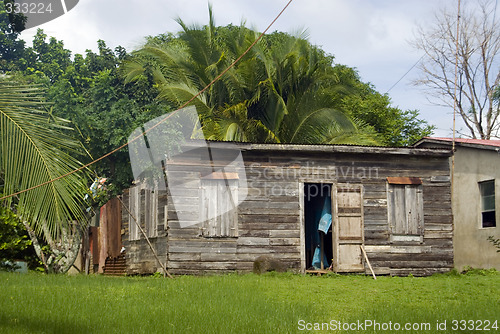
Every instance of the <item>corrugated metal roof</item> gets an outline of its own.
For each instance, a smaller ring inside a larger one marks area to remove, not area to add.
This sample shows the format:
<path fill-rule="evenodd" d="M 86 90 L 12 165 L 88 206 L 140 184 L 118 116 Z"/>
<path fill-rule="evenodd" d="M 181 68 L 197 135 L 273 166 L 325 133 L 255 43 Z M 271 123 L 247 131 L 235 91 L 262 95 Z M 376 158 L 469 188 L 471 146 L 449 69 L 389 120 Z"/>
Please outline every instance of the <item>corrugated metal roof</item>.
<path fill-rule="evenodd" d="M 222 148 L 232 146 L 243 151 L 277 151 L 302 152 L 344 153 L 369 154 L 385 154 L 408 155 L 422 155 L 445 156 L 451 155 L 451 150 L 446 148 L 435 148 L 409 147 L 395 147 L 373 146 L 343 145 L 337 144 L 333 145 L 323 144 L 292 144 L 270 143 L 265 144 L 261 143 L 233 142 L 215 141 L 204 141 L 214 148 L 218 147 Z M 183 144 L 186 146 L 197 145 L 198 140 L 194 140 Z"/>
<path fill-rule="evenodd" d="M 455 142 L 457 146 L 488 150 L 499 151 L 500 145 L 500 140 L 469 139 L 467 138 L 456 138 Z M 451 147 L 454 138 L 444 137 L 424 137 L 412 146 L 417 147 L 421 147 L 425 144 L 427 148 L 430 145 L 439 145 L 436 147 L 442 147 L 445 145 Z"/>
<path fill-rule="evenodd" d="M 464 143 L 480 145 L 484 145 L 491 146 L 500 147 L 500 140 L 492 140 L 476 139 L 460 138 L 456 138 L 455 141 L 459 143 Z M 443 141 L 452 142 L 454 138 L 442 137 L 425 137 L 425 139 L 430 139 Z"/>

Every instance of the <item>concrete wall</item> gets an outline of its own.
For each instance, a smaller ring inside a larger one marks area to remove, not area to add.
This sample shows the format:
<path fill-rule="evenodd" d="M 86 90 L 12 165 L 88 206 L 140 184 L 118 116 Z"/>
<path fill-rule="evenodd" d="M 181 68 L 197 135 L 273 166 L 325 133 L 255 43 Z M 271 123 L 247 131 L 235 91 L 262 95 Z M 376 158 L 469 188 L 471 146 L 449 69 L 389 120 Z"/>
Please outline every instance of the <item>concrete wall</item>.
<path fill-rule="evenodd" d="M 458 146 L 456 152 L 453 197 L 453 208 L 455 228 L 454 233 L 454 252 L 455 256 L 454 265 L 456 269 L 461 270 L 466 266 L 477 268 L 495 268 L 500 270 L 500 255 L 492 243 L 487 240 L 488 236 L 500 237 L 500 154 L 493 150 L 476 149 Z M 481 200 L 478 182 L 485 181 L 495 179 L 496 209 L 496 218 L 497 226 L 492 228 L 482 228 L 481 213 Z"/>

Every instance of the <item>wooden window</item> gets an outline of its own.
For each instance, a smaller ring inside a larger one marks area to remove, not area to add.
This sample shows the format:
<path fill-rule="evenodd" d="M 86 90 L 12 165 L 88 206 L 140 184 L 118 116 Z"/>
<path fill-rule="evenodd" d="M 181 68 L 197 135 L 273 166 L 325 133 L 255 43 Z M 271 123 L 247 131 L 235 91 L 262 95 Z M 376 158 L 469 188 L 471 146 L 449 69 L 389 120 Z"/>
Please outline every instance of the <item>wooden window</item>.
<path fill-rule="evenodd" d="M 238 179 L 233 179 L 206 178 L 201 180 L 200 213 L 200 221 L 202 221 L 202 235 L 208 237 L 236 237 L 238 234 L 237 207 L 238 195 Z"/>
<path fill-rule="evenodd" d="M 390 230 L 393 236 L 392 240 L 418 241 L 423 234 L 424 229 L 423 212 L 423 198 L 422 185 L 417 182 L 412 182 L 412 184 L 393 184 L 389 183 L 388 188 L 388 217 Z M 415 236 L 415 239 L 399 238 L 396 236 Z"/>
<path fill-rule="evenodd" d="M 481 206 L 482 226 L 483 228 L 492 227 L 496 227 L 496 222 L 495 199 L 495 180 L 489 180 L 485 181 L 479 183 L 481 198 Z"/>
<path fill-rule="evenodd" d="M 137 219 L 137 223 L 133 219 L 129 214 L 129 240 L 140 240 L 140 230 L 136 224 L 140 224 L 143 227 L 145 232 L 148 237 L 157 237 L 158 215 L 158 190 L 145 188 L 140 184 L 131 188 L 129 192 L 130 197 L 129 200 L 129 209 L 132 215 Z"/>

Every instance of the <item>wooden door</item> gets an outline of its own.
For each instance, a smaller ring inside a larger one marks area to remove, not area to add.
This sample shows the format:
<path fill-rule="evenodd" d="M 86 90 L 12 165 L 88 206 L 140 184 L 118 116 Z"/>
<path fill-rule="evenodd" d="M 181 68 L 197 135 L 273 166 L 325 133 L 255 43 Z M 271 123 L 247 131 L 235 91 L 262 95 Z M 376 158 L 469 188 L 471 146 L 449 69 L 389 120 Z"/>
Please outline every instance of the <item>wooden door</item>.
<path fill-rule="evenodd" d="M 364 267 L 361 248 L 364 242 L 363 203 L 363 190 L 362 185 L 356 184 L 337 184 L 332 187 L 333 234 L 333 263 L 334 271 L 339 272 L 360 272 L 364 271 Z"/>

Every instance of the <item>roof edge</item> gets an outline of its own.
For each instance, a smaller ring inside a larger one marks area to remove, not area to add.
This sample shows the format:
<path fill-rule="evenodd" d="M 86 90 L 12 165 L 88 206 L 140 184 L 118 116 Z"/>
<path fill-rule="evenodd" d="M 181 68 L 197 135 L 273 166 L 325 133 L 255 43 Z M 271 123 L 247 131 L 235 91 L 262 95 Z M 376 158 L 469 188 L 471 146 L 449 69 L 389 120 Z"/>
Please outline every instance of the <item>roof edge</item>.
<path fill-rule="evenodd" d="M 500 152 L 500 145 L 496 143 L 494 144 L 489 144 L 486 140 L 484 143 L 474 142 L 468 142 L 457 140 L 455 142 L 456 147 L 457 146 L 471 148 Z M 411 146 L 418 148 L 422 146 L 420 145 L 427 144 L 434 144 L 443 145 L 447 146 L 451 148 L 453 145 L 453 140 L 450 138 L 441 138 L 427 137 L 423 137 L 418 141 Z"/>
<path fill-rule="evenodd" d="M 303 144 L 284 144 L 272 143 L 268 144 L 258 143 L 232 142 L 212 141 L 207 141 L 210 147 L 217 148 L 225 148 L 230 145 L 234 148 L 238 148 L 242 151 L 273 151 L 296 152 L 338 153 L 361 154 L 379 154 L 396 155 L 419 156 L 445 156 L 447 157 L 452 155 L 451 149 L 437 148 L 405 147 L 391 147 L 375 146 L 341 145 Z"/>

